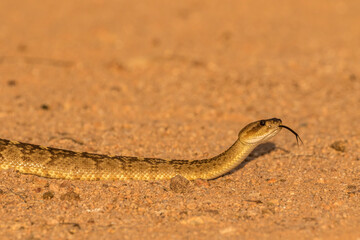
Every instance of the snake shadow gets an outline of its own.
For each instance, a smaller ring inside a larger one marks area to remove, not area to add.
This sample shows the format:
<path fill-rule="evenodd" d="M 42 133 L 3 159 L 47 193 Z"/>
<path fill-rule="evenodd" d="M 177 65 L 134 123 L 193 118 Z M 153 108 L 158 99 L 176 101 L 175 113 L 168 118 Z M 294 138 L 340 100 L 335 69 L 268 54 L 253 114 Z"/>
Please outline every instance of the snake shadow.
<path fill-rule="evenodd" d="M 274 143 L 268 142 L 266 143 L 261 144 L 254 149 L 245 160 L 244 160 L 236 167 L 232 170 L 227 173 L 226 173 L 220 177 L 232 174 L 237 171 L 245 167 L 247 164 L 261 156 L 268 154 L 276 149 L 276 145 Z"/>

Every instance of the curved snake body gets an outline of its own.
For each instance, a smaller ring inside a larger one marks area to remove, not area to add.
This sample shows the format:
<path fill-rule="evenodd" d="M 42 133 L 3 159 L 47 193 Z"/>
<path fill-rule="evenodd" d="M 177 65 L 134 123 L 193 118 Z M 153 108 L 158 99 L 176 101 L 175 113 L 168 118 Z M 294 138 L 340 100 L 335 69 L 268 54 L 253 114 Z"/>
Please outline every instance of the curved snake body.
<path fill-rule="evenodd" d="M 213 179 L 226 173 L 240 164 L 250 153 L 253 149 L 261 143 L 273 137 L 284 127 L 290 130 L 298 137 L 298 135 L 286 126 L 281 125 L 281 119 L 270 119 L 257 121 L 249 124 L 240 131 L 239 136 L 235 143 L 226 151 L 212 158 L 199 160 L 167 160 L 155 158 L 146 158 L 122 156 L 112 156 L 82 152 L 77 152 L 25 143 L 18 142 L 2 139 L 0 139 L 0 169 L 14 169 L 22 173 L 28 174 L 32 174 L 44 177 L 66 179 L 93 180 L 109 180 L 113 179 L 124 180 L 131 179 L 146 180 L 169 179 L 177 175 L 180 175 L 190 180 L 195 179 Z"/>

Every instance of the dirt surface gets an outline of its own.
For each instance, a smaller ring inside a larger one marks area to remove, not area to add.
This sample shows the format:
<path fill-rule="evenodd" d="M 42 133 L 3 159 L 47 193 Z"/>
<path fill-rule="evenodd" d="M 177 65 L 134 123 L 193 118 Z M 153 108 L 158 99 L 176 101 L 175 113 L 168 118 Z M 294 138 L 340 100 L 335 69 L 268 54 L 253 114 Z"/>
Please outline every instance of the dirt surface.
<path fill-rule="evenodd" d="M 239 130 L 247 123 L 264 118 L 277 117 L 300 134 L 305 144 L 298 146 L 291 132 L 283 131 L 270 142 L 257 148 L 236 172 L 211 181 L 179 182 L 179 187 L 167 181 L 105 181 L 91 182 L 56 180 L 21 174 L 11 171 L 0 171 L 0 239 L 348 239 L 360 238 L 360 39 L 360 1 L 314 1 L 90 1 L 43 1 L 39 4 L 31 1 L 0 0 L 0 137 L 9 139 L 74 150 L 110 154 L 181 159 L 196 159 L 213 156 L 227 149 L 236 139 Z"/>

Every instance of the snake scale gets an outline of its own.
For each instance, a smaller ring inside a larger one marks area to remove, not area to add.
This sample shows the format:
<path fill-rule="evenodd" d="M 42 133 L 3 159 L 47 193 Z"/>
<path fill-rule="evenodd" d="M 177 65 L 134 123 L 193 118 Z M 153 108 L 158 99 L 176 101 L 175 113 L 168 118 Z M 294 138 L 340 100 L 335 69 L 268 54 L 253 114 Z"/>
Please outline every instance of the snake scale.
<path fill-rule="evenodd" d="M 112 156 L 82 152 L 77 152 L 66 150 L 7 140 L 0 138 L 0 169 L 13 169 L 25 174 L 31 174 L 49 178 L 88 180 L 125 180 L 129 179 L 148 180 L 169 179 L 177 175 L 181 175 L 189 180 L 198 179 L 212 179 L 220 176 L 230 171 L 240 164 L 250 153 L 255 147 L 276 135 L 283 127 L 295 134 L 296 138 L 301 140 L 296 132 L 286 126 L 281 125 L 282 120 L 275 118 L 253 122 L 244 127 L 239 133 L 238 138 L 232 146 L 224 152 L 212 158 L 197 160 L 167 160 L 156 158 L 146 158 L 122 156 Z"/>

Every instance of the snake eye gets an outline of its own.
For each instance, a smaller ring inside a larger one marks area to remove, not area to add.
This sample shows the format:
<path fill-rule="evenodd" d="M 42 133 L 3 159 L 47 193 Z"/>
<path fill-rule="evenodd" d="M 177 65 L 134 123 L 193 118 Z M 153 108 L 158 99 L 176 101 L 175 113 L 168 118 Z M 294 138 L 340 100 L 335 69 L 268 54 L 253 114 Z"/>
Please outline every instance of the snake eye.
<path fill-rule="evenodd" d="M 265 125 L 265 120 L 260 120 L 260 125 L 263 126 Z"/>

